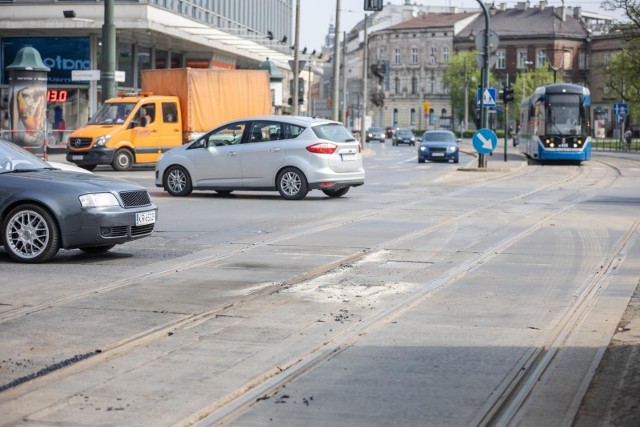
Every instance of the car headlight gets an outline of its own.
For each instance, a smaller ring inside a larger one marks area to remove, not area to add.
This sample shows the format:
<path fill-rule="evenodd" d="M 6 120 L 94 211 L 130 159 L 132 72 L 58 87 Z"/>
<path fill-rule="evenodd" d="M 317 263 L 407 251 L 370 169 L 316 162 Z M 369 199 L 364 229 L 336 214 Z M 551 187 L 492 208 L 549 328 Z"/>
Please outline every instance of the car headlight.
<path fill-rule="evenodd" d="M 103 146 L 108 142 L 111 137 L 111 135 L 107 135 L 105 136 L 97 137 L 95 140 L 95 144 L 93 145 L 97 147 L 101 147 Z"/>
<path fill-rule="evenodd" d="M 455 146 L 449 146 L 448 149 L 450 152 L 455 152 L 457 149 L 457 147 Z"/>
<path fill-rule="evenodd" d="M 79 196 L 80 204 L 81 202 L 82 207 L 100 207 L 119 206 L 118 200 L 116 198 L 112 193 L 91 193 Z"/>
<path fill-rule="evenodd" d="M 422 151 L 426 151 L 428 149 L 424 146 L 420 146 L 420 150 Z"/>

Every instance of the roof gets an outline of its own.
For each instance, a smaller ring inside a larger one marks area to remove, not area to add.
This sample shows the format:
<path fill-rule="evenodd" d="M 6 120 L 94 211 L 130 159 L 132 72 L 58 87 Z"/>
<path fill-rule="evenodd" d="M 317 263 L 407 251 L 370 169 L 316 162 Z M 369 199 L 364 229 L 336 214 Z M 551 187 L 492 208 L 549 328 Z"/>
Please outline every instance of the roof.
<path fill-rule="evenodd" d="M 561 8 L 547 7 L 543 9 L 533 7 L 526 9 L 516 9 L 498 10 L 490 18 L 490 29 L 503 38 L 552 36 L 557 37 L 587 37 L 587 30 L 582 21 L 567 12 L 563 22 Z M 460 39 L 469 37 L 472 32 L 477 35 L 485 30 L 485 20 L 483 15 L 481 14 L 455 37 Z"/>
<path fill-rule="evenodd" d="M 385 30 L 419 29 L 450 27 L 462 20 L 478 14 L 477 12 L 466 12 L 462 13 L 433 13 L 423 14 L 415 18 L 408 20 L 387 28 Z"/>

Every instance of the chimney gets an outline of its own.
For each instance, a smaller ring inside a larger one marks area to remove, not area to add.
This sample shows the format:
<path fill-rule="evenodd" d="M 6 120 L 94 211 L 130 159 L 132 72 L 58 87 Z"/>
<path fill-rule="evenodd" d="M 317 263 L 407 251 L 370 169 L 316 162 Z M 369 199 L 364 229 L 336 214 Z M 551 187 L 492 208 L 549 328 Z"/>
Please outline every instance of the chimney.
<path fill-rule="evenodd" d="M 539 3 L 539 8 L 540 10 L 544 10 L 547 4 L 546 0 L 541 0 Z"/>
<path fill-rule="evenodd" d="M 564 6 L 562 6 L 558 9 L 560 9 L 561 18 L 562 22 L 565 22 L 566 20 L 566 7 Z"/>
<path fill-rule="evenodd" d="M 518 2 L 516 5 L 516 9 L 520 10 L 524 10 L 528 9 L 529 4 L 528 0 L 527 2 Z"/>
<path fill-rule="evenodd" d="M 577 19 L 581 19 L 582 18 L 582 14 L 581 7 L 574 7 L 573 10 L 573 17 Z"/>
<path fill-rule="evenodd" d="M 499 8 L 502 11 L 506 11 L 507 9 L 507 3 L 500 3 Z"/>

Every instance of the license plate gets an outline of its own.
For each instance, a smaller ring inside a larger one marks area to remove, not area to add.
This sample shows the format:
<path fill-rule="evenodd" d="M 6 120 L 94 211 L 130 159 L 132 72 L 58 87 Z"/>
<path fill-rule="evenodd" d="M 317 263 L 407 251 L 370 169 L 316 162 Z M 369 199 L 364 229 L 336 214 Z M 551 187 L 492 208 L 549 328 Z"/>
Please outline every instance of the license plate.
<path fill-rule="evenodd" d="M 356 154 L 348 153 L 350 154 L 342 154 L 342 161 L 355 161 L 356 159 Z"/>
<path fill-rule="evenodd" d="M 432 157 L 443 157 L 446 155 L 443 153 L 432 153 Z"/>
<path fill-rule="evenodd" d="M 83 160 L 83 156 L 81 155 L 72 155 L 71 158 L 71 160 Z"/>
<path fill-rule="evenodd" d="M 155 223 L 156 216 L 156 212 L 154 211 L 146 211 L 148 212 L 144 212 L 136 213 L 136 226 L 152 224 Z"/>

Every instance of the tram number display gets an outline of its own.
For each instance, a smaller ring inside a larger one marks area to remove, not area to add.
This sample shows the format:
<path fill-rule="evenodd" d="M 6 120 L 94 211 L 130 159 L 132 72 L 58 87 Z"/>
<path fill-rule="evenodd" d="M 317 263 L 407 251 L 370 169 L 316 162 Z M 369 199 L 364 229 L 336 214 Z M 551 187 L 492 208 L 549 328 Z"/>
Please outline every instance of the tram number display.
<path fill-rule="evenodd" d="M 47 90 L 47 102 L 57 103 L 58 102 L 62 103 L 67 101 L 68 95 L 68 91 L 66 90 Z"/>

